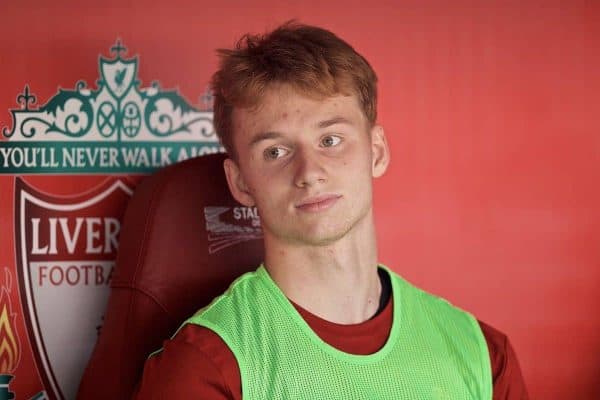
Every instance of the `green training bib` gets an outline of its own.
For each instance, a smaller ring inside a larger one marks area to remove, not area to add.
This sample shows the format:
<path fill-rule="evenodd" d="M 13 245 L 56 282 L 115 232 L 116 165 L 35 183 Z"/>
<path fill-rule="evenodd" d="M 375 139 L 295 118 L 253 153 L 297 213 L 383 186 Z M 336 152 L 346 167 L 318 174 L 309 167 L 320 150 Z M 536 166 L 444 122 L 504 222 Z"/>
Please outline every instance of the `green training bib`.
<path fill-rule="evenodd" d="M 490 362 L 486 342 L 478 323 L 473 316 L 451 305 L 444 300 L 420 290 L 386 268 L 392 282 L 393 322 L 387 343 L 376 353 L 368 355 L 355 355 L 342 352 L 322 341 L 302 318 L 294 307 L 272 280 L 265 268 L 261 266 L 255 272 L 247 273 L 236 280 L 225 293 L 185 322 L 207 327 L 219 335 L 233 352 L 240 368 L 243 400 L 379 400 L 461 399 L 484 400 L 492 399 L 492 383 Z"/>

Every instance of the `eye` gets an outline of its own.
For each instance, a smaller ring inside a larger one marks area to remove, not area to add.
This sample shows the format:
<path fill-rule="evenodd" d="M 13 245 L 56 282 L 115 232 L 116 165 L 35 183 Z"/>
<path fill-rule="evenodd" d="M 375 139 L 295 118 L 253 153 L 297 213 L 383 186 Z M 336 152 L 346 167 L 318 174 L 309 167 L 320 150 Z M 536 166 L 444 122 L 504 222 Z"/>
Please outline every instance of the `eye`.
<path fill-rule="evenodd" d="M 290 152 L 286 149 L 282 147 L 270 147 L 263 151 L 264 158 L 268 160 L 272 160 L 280 158 L 284 156 Z"/>
<path fill-rule="evenodd" d="M 332 147 L 338 145 L 342 140 L 339 136 L 333 135 L 327 135 L 321 139 L 321 146 L 326 147 Z"/>

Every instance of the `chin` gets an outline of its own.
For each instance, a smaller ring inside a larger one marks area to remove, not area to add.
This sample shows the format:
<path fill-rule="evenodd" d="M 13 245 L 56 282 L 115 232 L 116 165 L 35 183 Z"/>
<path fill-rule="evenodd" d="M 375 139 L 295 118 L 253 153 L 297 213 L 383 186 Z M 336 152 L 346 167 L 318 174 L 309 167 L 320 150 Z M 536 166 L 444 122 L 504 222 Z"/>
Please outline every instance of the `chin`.
<path fill-rule="evenodd" d="M 350 227 L 328 227 L 327 229 L 317 228 L 302 230 L 295 230 L 286 235 L 289 241 L 297 244 L 313 246 L 328 246 L 338 241 L 346 236 L 352 228 Z"/>
<path fill-rule="evenodd" d="M 342 217 L 339 215 L 316 219 L 311 221 L 294 219 L 285 224 L 281 224 L 281 219 L 274 222 L 278 223 L 270 223 L 263 219 L 263 229 L 266 235 L 270 236 L 277 241 L 281 241 L 296 245 L 319 246 L 328 246 L 352 234 L 354 230 L 360 229 L 361 223 L 365 218 L 368 213 L 359 213 L 361 214 Z"/>

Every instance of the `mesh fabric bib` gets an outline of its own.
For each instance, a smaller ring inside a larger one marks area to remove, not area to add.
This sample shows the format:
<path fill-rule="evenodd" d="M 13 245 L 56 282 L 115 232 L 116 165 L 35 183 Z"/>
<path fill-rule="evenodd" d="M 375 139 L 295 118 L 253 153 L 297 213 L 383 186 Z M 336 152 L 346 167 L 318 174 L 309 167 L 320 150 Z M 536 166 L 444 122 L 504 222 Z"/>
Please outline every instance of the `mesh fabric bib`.
<path fill-rule="evenodd" d="M 354 355 L 342 352 L 322 341 L 311 329 L 261 266 L 256 272 L 248 273 L 236 280 L 226 292 L 185 322 L 207 327 L 219 335 L 235 355 L 240 369 L 243 395 L 243 400 L 340 400 L 344 399 L 363 400 L 470 399 L 485 400 L 493 398 L 490 363 L 486 342 L 477 322 L 471 315 L 452 306 L 443 300 L 417 289 L 392 272 L 386 269 L 391 278 L 393 295 L 393 323 L 387 343 L 376 353 L 369 355 Z"/>

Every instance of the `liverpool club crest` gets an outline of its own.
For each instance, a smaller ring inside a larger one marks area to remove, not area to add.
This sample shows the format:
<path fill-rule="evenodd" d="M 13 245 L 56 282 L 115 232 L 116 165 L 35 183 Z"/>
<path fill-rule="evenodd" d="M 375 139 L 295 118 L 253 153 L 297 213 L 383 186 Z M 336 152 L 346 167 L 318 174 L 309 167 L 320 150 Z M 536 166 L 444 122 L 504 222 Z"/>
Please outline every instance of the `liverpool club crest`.
<path fill-rule="evenodd" d="M 109 285 L 117 249 L 121 213 L 132 193 L 130 186 L 121 179 L 109 178 L 91 191 L 68 197 L 53 196 L 33 188 L 20 178 L 15 178 L 15 221 L 17 269 L 22 303 L 30 342 L 35 349 L 36 363 L 50 398 L 61 399 L 73 399 L 87 361 L 93 349 L 109 292 Z"/>

